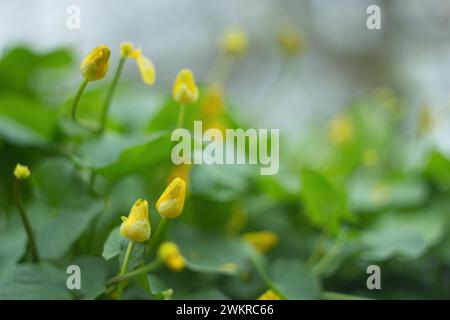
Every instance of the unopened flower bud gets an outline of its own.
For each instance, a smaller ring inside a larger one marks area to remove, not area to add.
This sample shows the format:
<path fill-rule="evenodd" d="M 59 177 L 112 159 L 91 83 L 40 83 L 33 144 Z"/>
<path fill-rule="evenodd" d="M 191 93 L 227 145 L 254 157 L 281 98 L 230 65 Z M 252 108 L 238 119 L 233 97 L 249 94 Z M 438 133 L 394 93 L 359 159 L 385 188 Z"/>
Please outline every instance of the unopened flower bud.
<path fill-rule="evenodd" d="M 89 53 L 81 63 L 80 67 L 82 75 L 86 80 L 90 81 L 94 81 L 102 79 L 106 74 L 108 70 L 109 66 L 110 50 L 108 46 L 103 45 L 96 48 Z"/>
<path fill-rule="evenodd" d="M 139 242 L 143 242 L 149 239 L 151 232 L 151 228 L 149 220 L 148 207 L 148 201 L 139 199 L 134 204 L 132 208 L 128 217 L 122 217 L 122 224 L 120 228 L 120 234 L 128 239 L 132 241 Z"/>

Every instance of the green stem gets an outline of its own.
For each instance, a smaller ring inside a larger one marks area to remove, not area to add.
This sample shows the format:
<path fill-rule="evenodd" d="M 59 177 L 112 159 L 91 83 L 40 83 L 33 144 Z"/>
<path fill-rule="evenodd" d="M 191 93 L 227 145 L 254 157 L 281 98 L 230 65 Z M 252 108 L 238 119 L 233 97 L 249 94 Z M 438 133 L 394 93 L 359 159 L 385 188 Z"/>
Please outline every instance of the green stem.
<path fill-rule="evenodd" d="M 110 279 L 106 282 L 107 287 L 108 286 L 127 280 L 137 277 L 141 275 L 146 274 L 155 270 L 160 266 L 161 266 L 162 262 L 160 259 L 156 259 L 156 260 L 133 271 L 125 274 L 114 277 Z"/>
<path fill-rule="evenodd" d="M 371 299 L 364 297 L 353 295 L 346 294 L 335 292 L 326 291 L 322 291 L 320 295 L 320 299 L 325 300 L 371 300 Z"/>
<path fill-rule="evenodd" d="M 342 239 L 341 235 L 343 234 L 341 233 L 340 232 L 335 241 L 331 247 L 328 251 L 316 264 L 313 268 L 313 270 L 316 274 L 320 275 L 325 269 L 333 260 L 338 254 L 342 246 L 344 239 Z"/>
<path fill-rule="evenodd" d="M 123 276 L 127 271 L 132 250 L 134 246 L 134 242 L 133 241 L 129 241 L 125 255 L 122 265 L 119 275 L 119 276 Z M 120 281 L 118 285 L 117 294 L 117 299 L 121 299 L 122 297 L 125 284 L 123 281 Z"/>
<path fill-rule="evenodd" d="M 110 107 L 111 103 L 117 84 L 122 72 L 126 59 L 126 57 L 121 57 L 121 58 L 118 65 L 112 82 L 108 90 L 106 98 L 103 107 L 100 122 L 99 134 L 102 134 L 104 132 L 106 125 L 107 117 Z"/>
<path fill-rule="evenodd" d="M 278 290 L 273 282 L 257 260 L 257 256 L 253 255 L 252 254 L 251 259 L 250 259 L 254 267 L 258 274 L 267 286 L 270 289 L 283 299 L 286 299 L 282 293 Z"/>
<path fill-rule="evenodd" d="M 76 116 L 77 108 L 80 99 L 88 83 L 88 80 L 85 79 L 81 84 L 77 92 L 72 104 L 72 119 L 75 123 L 79 124 Z"/>
<path fill-rule="evenodd" d="M 207 78 L 210 83 L 215 84 L 220 86 L 224 86 L 236 62 L 236 57 L 232 56 L 220 52 L 216 57 L 210 70 Z"/>
<path fill-rule="evenodd" d="M 185 112 L 186 106 L 187 105 L 181 104 L 179 110 L 177 122 L 176 128 L 182 128 L 183 126 L 185 116 Z"/>
<path fill-rule="evenodd" d="M 327 236 L 327 232 L 324 230 L 323 230 L 319 237 L 319 238 L 314 247 L 310 255 L 306 261 L 305 264 L 307 266 L 311 266 L 320 256 L 322 252 L 324 243 Z"/>
<path fill-rule="evenodd" d="M 22 201 L 20 190 L 20 180 L 16 179 L 14 188 L 15 192 L 15 196 L 16 202 L 21 219 L 23 224 L 25 228 L 28 239 L 29 248 L 31 252 L 32 262 L 39 262 L 39 256 L 36 244 L 35 239 L 31 225 L 28 219 L 26 211 Z"/>
<path fill-rule="evenodd" d="M 161 217 L 155 233 L 153 237 L 152 236 L 145 251 L 145 255 L 154 251 L 155 247 L 160 239 L 164 231 L 168 221 L 168 219 L 164 217 Z"/>

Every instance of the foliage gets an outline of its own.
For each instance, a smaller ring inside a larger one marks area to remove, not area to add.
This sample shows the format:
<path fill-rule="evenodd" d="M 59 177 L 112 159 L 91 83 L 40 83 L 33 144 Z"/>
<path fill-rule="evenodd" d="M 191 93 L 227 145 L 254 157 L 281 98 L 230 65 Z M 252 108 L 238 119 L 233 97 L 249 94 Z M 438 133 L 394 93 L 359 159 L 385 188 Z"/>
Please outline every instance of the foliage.
<path fill-rule="evenodd" d="M 334 139 L 335 131 L 320 123 L 297 148 L 283 140 L 279 175 L 261 177 L 254 166 L 194 165 L 190 172 L 185 207 L 181 217 L 169 223 L 161 238 L 176 243 L 186 262 L 186 269 L 176 273 L 161 265 L 146 274 L 128 280 L 123 298 L 150 299 L 186 298 L 197 299 L 255 299 L 271 287 L 285 299 L 318 299 L 328 290 L 376 298 L 448 298 L 448 266 L 450 262 L 450 239 L 448 233 L 448 199 L 450 188 L 450 157 L 427 143 L 425 139 L 402 129 L 404 114 L 410 112 L 393 93 L 383 90 L 362 98 L 345 109 L 344 135 Z M 106 299 L 112 297 L 107 280 L 116 276 L 124 258 L 128 242 L 119 234 L 120 216 L 126 216 L 135 200 L 142 197 L 149 201 L 152 233 L 160 222 L 155 203 L 168 184 L 168 176 L 172 169 L 170 132 L 174 130 L 179 106 L 169 97 L 156 100 L 157 93 L 140 91 L 121 82 L 103 135 L 91 134 L 71 123 L 69 116 L 74 88 L 66 79 L 73 73 L 76 63 L 68 49 L 39 54 L 26 48 L 15 48 L 3 53 L 0 64 L 0 299 Z M 27 252 L 27 237 L 21 224 L 14 200 L 12 171 L 17 162 L 26 164 L 32 171 L 30 182 L 22 183 L 23 200 L 36 236 L 41 262 L 30 264 Z M 107 74 L 105 82 L 93 83 L 79 102 L 80 119 L 93 121 L 98 118 L 105 91 L 113 75 Z M 242 238 L 245 232 L 267 230 L 276 234 L 279 240 L 276 246 L 267 253 L 260 253 Z M 157 245 L 146 255 L 147 243 L 134 247 L 128 270 L 137 270 L 155 260 Z M 377 263 L 382 269 L 383 289 L 381 293 L 366 289 L 366 267 Z M 225 101 L 221 120 L 230 128 L 247 127 L 239 118 L 239 107 Z M 68 290 L 66 268 L 73 264 L 80 266 L 82 273 L 82 290 Z M 200 89 L 200 100 L 186 108 L 187 129 L 195 119 L 203 119 L 201 109 L 208 87 Z"/>

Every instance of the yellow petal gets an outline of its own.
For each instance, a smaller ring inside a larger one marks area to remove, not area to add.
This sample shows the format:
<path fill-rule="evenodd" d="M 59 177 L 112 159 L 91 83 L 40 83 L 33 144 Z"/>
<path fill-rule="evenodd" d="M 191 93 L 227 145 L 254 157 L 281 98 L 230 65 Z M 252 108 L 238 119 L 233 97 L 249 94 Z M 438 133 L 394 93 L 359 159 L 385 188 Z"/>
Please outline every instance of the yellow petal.
<path fill-rule="evenodd" d="M 164 217 L 172 219 L 178 217 L 182 212 L 184 205 L 186 189 L 186 183 L 181 179 L 177 177 L 170 183 L 156 203 L 156 207 L 160 215 Z"/>
<path fill-rule="evenodd" d="M 136 59 L 136 62 L 141 75 L 142 79 L 146 84 L 151 85 L 155 82 L 155 69 L 153 64 L 152 61 L 145 57 L 141 55 Z"/>
<path fill-rule="evenodd" d="M 189 104 L 194 103 L 198 100 L 199 96 L 198 88 L 197 87 L 194 76 L 191 70 L 186 69 L 182 69 L 178 74 L 174 82 L 172 91 L 174 100 L 179 103 L 184 104 Z"/>

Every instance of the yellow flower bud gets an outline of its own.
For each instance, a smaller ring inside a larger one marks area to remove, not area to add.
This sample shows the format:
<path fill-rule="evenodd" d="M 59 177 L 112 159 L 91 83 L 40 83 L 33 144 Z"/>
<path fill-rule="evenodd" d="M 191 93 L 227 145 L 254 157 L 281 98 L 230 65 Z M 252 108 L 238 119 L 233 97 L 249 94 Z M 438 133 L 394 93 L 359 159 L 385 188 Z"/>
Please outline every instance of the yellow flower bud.
<path fill-rule="evenodd" d="M 329 132 L 330 138 L 333 143 L 337 145 L 341 145 L 346 143 L 352 138 L 353 134 L 353 122 L 348 116 L 344 115 L 338 115 L 333 118 L 330 124 L 329 128 Z"/>
<path fill-rule="evenodd" d="M 120 229 L 120 234 L 128 239 L 132 241 L 139 242 L 143 242 L 149 239 L 151 232 L 151 228 L 149 220 L 148 207 L 148 202 L 145 200 L 138 199 L 134 204 L 132 208 L 128 217 L 122 217 L 122 223 Z"/>
<path fill-rule="evenodd" d="M 278 39 L 280 46 L 289 54 L 294 55 L 301 54 L 304 49 L 304 39 L 302 33 L 298 30 L 294 28 L 289 28 L 280 32 Z"/>
<path fill-rule="evenodd" d="M 205 117 L 212 117 L 210 118 L 216 117 L 221 115 L 223 111 L 223 89 L 218 86 L 214 86 L 209 89 L 207 94 L 202 104 L 202 112 Z"/>
<path fill-rule="evenodd" d="M 245 241 L 246 241 L 250 244 L 258 251 L 262 253 L 268 252 L 270 250 L 275 246 L 278 244 L 278 236 L 274 233 L 270 231 L 259 231 L 255 232 L 250 232 L 246 233 L 243 237 Z"/>
<path fill-rule="evenodd" d="M 166 218 L 177 218 L 182 212 L 184 205 L 186 189 L 186 182 L 179 178 L 175 178 L 169 185 L 158 200 L 156 204 L 156 207 L 160 215 Z"/>
<path fill-rule="evenodd" d="M 103 78 L 106 74 L 108 70 L 109 66 L 110 51 L 109 47 L 103 45 L 96 48 L 89 53 L 81 63 L 80 67 L 82 75 L 86 80 L 91 81 L 99 80 Z"/>
<path fill-rule="evenodd" d="M 124 42 L 120 44 L 121 53 L 121 57 L 128 58 L 134 49 L 134 47 L 132 43 L 130 42 Z"/>
<path fill-rule="evenodd" d="M 171 242 L 165 242 L 161 244 L 161 245 L 158 251 L 158 255 L 160 259 L 167 267 L 173 271 L 177 272 L 183 270 L 186 265 L 184 258 L 182 257 L 176 244 Z"/>
<path fill-rule="evenodd" d="M 269 289 L 261 295 L 258 299 L 259 300 L 282 300 L 282 298 L 271 289 Z"/>
<path fill-rule="evenodd" d="M 21 180 L 28 179 L 31 173 L 28 167 L 20 164 L 18 164 L 20 163 L 16 164 L 14 171 L 14 176 L 17 178 L 15 179 Z"/>
<path fill-rule="evenodd" d="M 182 69 L 178 74 L 174 82 L 173 87 L 173 97 L 175 101 L 181 104 L 189 104 L 194 103 L 198 100 L 199 96 L 198 88 L 197 87 L 194 76 L 191 70 L 187 69 Z"/>
<path fill-rule="evenodd" d="M 248 47 L 248 43 L 247 36 L 243 30 L 237 27 L 234 27 L 225 32 L 223 36 L 221 46 L 225 53 L 232 55 L 241 55 L 245 53 Z"/>

